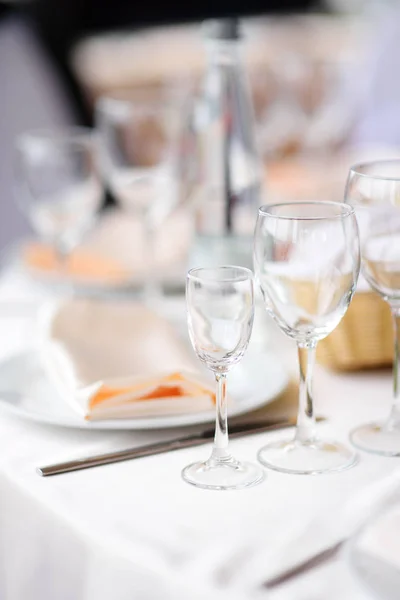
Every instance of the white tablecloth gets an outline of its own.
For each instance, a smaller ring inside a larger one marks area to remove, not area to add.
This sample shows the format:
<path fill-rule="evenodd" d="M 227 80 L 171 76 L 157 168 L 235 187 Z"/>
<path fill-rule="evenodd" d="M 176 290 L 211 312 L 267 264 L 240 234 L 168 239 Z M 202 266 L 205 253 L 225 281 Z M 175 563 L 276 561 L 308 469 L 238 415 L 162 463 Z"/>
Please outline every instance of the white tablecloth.
<path fill-rule="evenodd" d="M 291 476 L 269 471 L 265 483 L 252 489 L 222 493 L 199 490 L 183 483 L 180 474 L 183 465 L 208 455 L 210 448 L 205 446 L 45 479 L 36 474 L 34 467 L 73 457 L 148 442 L 161 436 L 155 432 L 90 432 L 43 426 L 0 413 L 0 600 L 124 600 L 235 599 L 270 598 L 278 600 L 366 600 L 370 598 L 352 574 L 344 555 L 269 594 L 259 589 L 258 583 L 284 566 L 327 544 L 343 533 L 343 509 L 372 484 L 400 467 L 400 459 L 383 458 L 362 453 L 358 467 L 339 474 L 314 477 Z M 321 426 L 321 433 L 345 441 L 350 428 L 364 421 L 387 415 L 391 394 L 390 372 L 343 375 L 332 374 L 317 366 L 315 377 L 315 392 L 318 412 L 329 416 L 329 421 Z M 21 336 L 28 329 L 9 315 L 18 313 L 19 305 L 4 300 L 17 294 L 3 283 L 0 289 L 0 358 L 21 346 Z M 232 450 L 238 458 L 254 460 L 258 449 L 266 440 L 281 437 L 282 432 L 232 441 Z M 293 366 L 293 356 L 286 341 L 276 333 L 283 359 Z M 20 300 L 27 300 L 26 294 L 20 294 Z M 177 432 L 165 432 L 172 437 Z"/>

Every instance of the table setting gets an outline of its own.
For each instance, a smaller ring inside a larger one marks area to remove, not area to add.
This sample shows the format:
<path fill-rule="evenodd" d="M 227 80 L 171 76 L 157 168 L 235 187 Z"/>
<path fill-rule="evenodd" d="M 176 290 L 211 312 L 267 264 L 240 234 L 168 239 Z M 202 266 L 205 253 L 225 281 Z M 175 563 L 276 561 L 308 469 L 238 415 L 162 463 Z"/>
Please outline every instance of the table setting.
<path fill-rule="evenodd" d="M 187 130 L 186 100 L 175 89 L 160 97 L 123 89 L 104 92 L 95 104 L 95 128 L 26 131 L 15 140 L 15 201 L 31 225 L 33 236 L 3 251 L 0 266 L 0 470 L 0 597 L 9 600 L 51 598 L 86 600 L 127 599 L 335 600 L 398 599 L 400 578 L 399 258 L 399 215 L 400 159 L 391 157 L 347 166 L 341 197 L 289 198 L 264 194 L 265 175 L 246 102 L 250 101 L 235 50 L 240 35 L 237 23 L 226 20 L 205 30 L 210 58 L 204 94 L 192 121 L 202 135 Z M 103 207 L 104 189 L 111 190 L 116 206 Z"/>
<path fill-rule="evenodd" d="M 365 571 L 365 540 L 361 544 L 362 561 L 353 547 L 360 523 L 376 501 L 367 501 L 375 486 L 386 500 L 385 487 L 393 487 L 399 477 L 395 460 L 352 450 L 347 434 L 364 420 L 382 414 L 382 396 L 390 397 L 390 380 L 386 373 L 337 374 L 316 368 L 315 394 L 318 413 L 311 404 L 310 364 L 304 363 L 304 349 L 300 347 L 301 391 L 296 451 L 293 457 L 280 457 L 282 429 L 294 425 L 297 408 L 292 337 L 324 334 L 342 318 L 354 292 L 360 262 L 353 209 L 348 205 L 323 202 L 261 207 L 259 213 L 255 257 L 256 285 L 252 273 L 243 267 L 193 269 L 189 272 L 187 298 L 172 299 L 170 310 L 158 311 L 136 299 L 93 296 L 43 282 L 8 271 L 3 276 L 1 292 L 5 303 L 15 302 L 14 313 L 1 321 L 3 346 L 0 380 L 3 440 L 7 445 L 2 472 L 4 492 L 4 531 L 15 531 L 15 521 L 27 510 L 23 525 L 34 529 L 29 538 L 53 543 L 57 564 L 51 583 L 32 578 L 40 593 L 65 587 L 65 574 L 59 558 L 68 547 L 72 553 L 89 552 L 93 565 L 75 565 L 74 572 L 95 580 L 81 598 L 104 597 L 117 576 L 118 598 L 131 591 L 156 597 L 169 584 L 174 598 L 196 580 L 196 593 L 213 597 L 296 597 L 310 585 L 318 597 L 368 597 L 368 584 L 361 582 Z M 213 444 L 219 461 L 241 461 L 246 479 L 232 484 L 224 474 L 222 484 L 212 463 L 211 478 L 204 483 L 204 466 L 197 465 L 212 440 L 215 391 L 206 369 L 199 370 L 201 360 L 214 369 L 228 352 L 228 363 L 239 362 L 228 375 L 227 398 L 219 381 L 218 441 Z M 150 448 L 133 460 L 123 455 L 112 461 L 93 463 L 96 468 L 77 468 L 81 460 L 141 448 Z M 231 493 L 220 501 L 220 492 L 196 490 L 200 470 L 200 487 L 244 487 L 258 483 L 254 489 Z M 315 436 L 315 415 L 322 440 L 336 438 L 340 444 L 326 448 L 313 444 L 307 451 L 308 435 Z M 76 462 L 71 472 L 44 479 L 44 468 L 66 462 Z M 207 436 L 177 450 L 174 441 L 199 434 L 198 422 Z M 299 471 L 315 473 L 353 467 L 335 475 L 303 478 L 289 473 Z M 142 400 L 164 386 L 181 389 L 177 395 Z M 265 308 L 276 317 L 288 340 L 263 320 Z M 227 405 L 232 423 L 232 457 L 227 452 Z M 314 331 L 296 315 L 318 315 Z M 238 334 L 242 342 L 234 355 L 222 344 L 235 343 Z M 147 374 L 150 365 L 157 366 L 143 388 L 143 369 Z M 8 594 L 22 593 L 8 575 L 3 584 L 17 587 Z M 90 403 L 96 396 L 103 411 L 96 413 Z M 315 260 L 314 244 L 328 251 Z M 191 341 L 200 361 L 190 347 L 186 321 L 187 309 Z M 76 580 L 72 577 L 67 588 L 77 594 Z M 255 335 L 247 349 L 255 312 Z M 176 368 L 200 373 L 193 379 Z M 157 444 L 173 443 L 158 454 Z M 254 299 L 259 284 L 264 301 Z M 326 286 L 331 276 L 342 283 Z M 324 288 L 315 283 L 322 272 Z M 23 312 L 30 301 L 36 310 Z M 201 406 L 176 407 L 197 401 Z M 364 497 L 364 513 L 356 508 Z M 10 574 L 18 558 L 11 556 Z M 326 515 L 330 513 L 337 516 L 331 524 Z M 292 286 L 289 296 L 282 295 L 288 285 Z M 380 587 L 379 570 L 373 585 Z M 128 506 L 137 506 L 134 517 Z M 262 467 L 276 467 L 281 474 Z M 248 436 L 242 432 L 247 420 Z M 343 251 L 337 242 L 342 235 Z"/>

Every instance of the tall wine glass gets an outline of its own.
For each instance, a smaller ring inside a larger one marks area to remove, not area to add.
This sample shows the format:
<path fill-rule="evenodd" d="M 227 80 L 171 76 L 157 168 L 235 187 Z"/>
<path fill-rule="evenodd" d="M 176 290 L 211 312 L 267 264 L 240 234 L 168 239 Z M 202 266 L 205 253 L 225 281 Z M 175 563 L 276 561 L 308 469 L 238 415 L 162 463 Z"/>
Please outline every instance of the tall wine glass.
<path fill-rule="evenodd" d="M 394 339 L 393 388 L 393 405 L 389 416 L 385 422 L 365 424 L 351 432 L 351 439 L 354 445 L 364 450 L 383 455 L 394 456 L 400 455 L 400 160 L 384 160 L 357 165 L 351 168 L 346 186 L 345 199 L 355 207 L 360 229 L 362 264 L 362 273 L 372 288 L 389 304 L 393 317 Z"/>
<path fill-rule="evenodd" d="M 340 443 L 320 439 L 316 432 L 312 384 L 312 373 L 317 342 L 327 336 L 338 324 L 347 310 L 355 289 L 360 267 L 359 241 L 357 224 L 353 209 L 348 205 L 330 202 L 307 202 L 270 205 L 260 207 L 255 233 L 254 262 L 256 275 L 268 313 L 273 317 L 283 332 L 297 342 L 300 371 L 299 407 L 297 428 L 294 438 L 269 444 L 260 450 L 258 457 L 262 464 L 276 470 L 291 473 L 314 474 L 340 470 L 353 466 L 357 459 L 353 451 Z"/>
<path fill-rule="evenodd" d="M 57 130 L 47 130 L 29 131 L 19 136 L 16 141 L 15 160 L 15 193 L 17 203 L 29 220 L 35 232 L 45 241 L 50 243 L 54 249 L 58 258 L 61 273 L 64 269 L 69 254 L 79 242 L 92 223 L 101 205 L 103 193 L 97 165 L 97 145 L 91 129 L 73 127 Z"/>
<path fill-rule="evenodd" d="M 112 96 L 100 98 L 96 110 L 97 127 L 100 135 L 102 164 L 105 177 L 110 188 L 123 209 L 138 215 L 143 220 L 145 232 L 145 260 L 147 265 L 144 289 L 145 298 L 149 301 L 156 299 L 159 291 L 155 277 L 155 233 L 177 203 L 178 199 L 177 180 L 176 176 L 179 135 L 179 111 L 166 102 L 128 91 L 117 92 Z"/>
<path fill-rule="evenodd" d="M 257 464 L 237 462 L 230 453 L 228 446 L 227 407 L 228 401 L 226 379 L 231 368 L 241 360 L 248 346 L 252 329 L 254 314 L 254 289 L 252 272 L 245 268 L 233 266 L 224 266 L 213 268 L 197 268 L 190 270 L 187 276 L 186 293 L 189 334 L 194 349 L 199 359 L 215 374 L 216 384 L 216 424 L 213 450 L 209 460 L 192 464 L 183 469 L 182 475 L 184 480 L 198 487 L 223 490 L 244 488 L 260 483 L 264 477 L 263 471 Z"/>

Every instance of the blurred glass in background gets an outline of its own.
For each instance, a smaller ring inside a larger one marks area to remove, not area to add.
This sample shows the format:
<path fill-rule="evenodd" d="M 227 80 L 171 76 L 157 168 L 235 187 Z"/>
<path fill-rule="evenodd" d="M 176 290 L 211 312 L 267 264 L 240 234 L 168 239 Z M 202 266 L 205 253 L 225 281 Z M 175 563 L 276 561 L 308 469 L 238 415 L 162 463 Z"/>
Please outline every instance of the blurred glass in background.
<path fill-rule="evenodd" d="M 400 138 L 400 86 L 394 76 L 400 56 L 397 46 L 397 33 L 400 28 L 400 13 L 395 2 L 345 2 L 331 0 L 314 4 L 315 12 L 300 14 L 310 3 L 297 3 L 299 14 L 250 17 L 245 20 L 243 56 L 254 106 L 257 144 L 263 160 L 263 201 L 342 199 L 345 179 L 350 164 L 368 158 L 399 156 Z M 177 178 L 186 203 L 190 202 L 194 147 L 193 108 L 200 95 L 206 62 L 206 55 L 199 23 L 146 28 L 146 6 L 137 12 L 121 1 L 96 4 L 62 0 L 33 0 L 23 3 L 0 3 L 0 190 L 0 249 L 28 234 L 28 226 L 13 202 L 13 149 L 16 137 L 28 130 L 39 128 L 55 129 L 73 125 L 92 126 L 95 105 L 100 97 L 111 96 L 118 90 L 140 91 L 149 88 L 157 101 L 163 101 L 165 90 L 170 90 L 168 101 L 179 112 L 183 134 L 179 138 Z M 160 245 L 161 269 L 168 271 L 165 256 L 182 261 L 182 247 L 177 254 L 172 248 L 176 242 L 190 244 L 191 229 L 187 222 L 179 227 L 166 227 Z M 102 234 L 100 244 L 94 234 L 95 246 L 104 248 L 111 239 L 120 239 L 123 228 L 120 222 L 114 231 Z M 105 181 L 109 194 L 106 204 L 115 204 L 115 187 L 106 173 Z M 113 258 L 135 253 L 127 247 L 112 254 Z M 154 17 L 166 21 L 165 11 Z M 275 4 L 267 2 L 266 12 Z M 129 269 L 137 268 L 133 261 Z"/>
<path fill-rule="evenodd" d="M 99 174 L 97 145 L 91 130 L 87 128 L 70 127 L 59 130 L 33 130 L 18 136 L 15 145 L 15 157 L 14 168 L 15 172 L 14 193 L 16 201 L 27 218 L 38 237 L 49 245 L 61 272 L 68 269 L 68 258 L 73 249 L 79 245 L 83 237 L 93 224 L 102 201 L 102 188 Z"/>
<path fill-rule="evenodd" d="M 377 89 L 373 81 L 382 77 L 381 61 L 389 64 L 388 55 L 395 61 L 397 56 L 395 30 L 400 19 L 395 3 L 354 2 L 343 5 L 333 0 L 324 4 L 325 11 L 313 14 L 284 16 L 260 16 L 246 20 L 243 52 L 254 105 L 257 139 L 264 162 L 264 200 L 323 199 L 341 200 L 348 167 L 355 160 L 398 155 L 398 145 L 394 119 L 386 119 L 389 123 L 386 128 L 380 127 L 379 120 L 385 117 L 384 103 L 395 93 L 388 74 L 387 81 Z M 174 77 L 189 81 L 200 90 L 206 64 L 206 55 L 199 27 L 195 24 L 167 28 L 89 36 L 76 46 L 72 55 L 72 64 L 89 98 L 94 98 L 117 87 L 161 86 Z M 393 46 L 390 52 L 381 51 L 390 44 L 386 39 L 390 20 Z"/>

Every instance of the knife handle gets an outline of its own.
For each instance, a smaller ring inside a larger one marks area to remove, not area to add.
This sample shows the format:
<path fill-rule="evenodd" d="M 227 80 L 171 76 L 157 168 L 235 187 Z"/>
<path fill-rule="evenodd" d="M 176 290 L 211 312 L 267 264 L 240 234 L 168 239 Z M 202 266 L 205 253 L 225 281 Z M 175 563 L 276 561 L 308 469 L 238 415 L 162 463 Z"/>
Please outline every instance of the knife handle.
<path fill-rule="evenodd" d="M 139 447 L 82 458 L 43 467 L 39 467 L 35 470 L 39 475 L 45 477 L 113 463 L 160 454 L 175 450 L 193 447 L 212 442 L 213 430 L 207 430 L 204 432 L 170 441 L 154 443 Z M 242 430 L 236 430 L 229 436 L 233 439 L 250 435 L 289 427 L 295 424 L 294 420 L 283 419 L 274 422 L 270 421 L 266 424 Z"/>
<path fill-rule="evenodd" d="M 210 440 L 195 436 L 196 437 L 157 443 L 131 449 L 101 454 L 90 457 L 82 458 L 43 467 L 38 467 L 36 470 L 38 474 L 44 477 L 64 473 L 71 472 L 88 468 L 144 457 L 180 449 L 182 447 L 187 448 L 205 443 Z"/>

